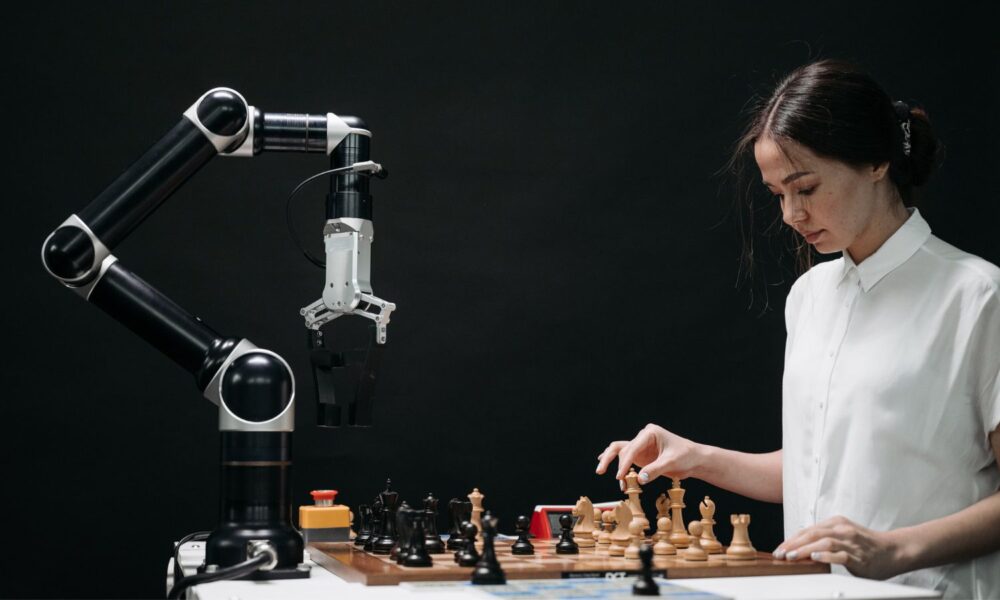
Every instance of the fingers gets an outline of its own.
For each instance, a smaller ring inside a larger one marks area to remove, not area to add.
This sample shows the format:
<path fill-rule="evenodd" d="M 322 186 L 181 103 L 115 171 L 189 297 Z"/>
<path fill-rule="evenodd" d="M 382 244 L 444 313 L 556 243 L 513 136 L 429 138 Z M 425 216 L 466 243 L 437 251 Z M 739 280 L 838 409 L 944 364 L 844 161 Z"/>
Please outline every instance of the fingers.
<path fill-rule="evenodd" d="M 777 559 L 787 558 L 792 561 L 801 556 L 800 549 L 804 546 L 823 538 L 830 537 L 833 533 L 832 529 L 828 527 L 822 527 L 818 525 L 802 530 L 778 546 L 773 554 Z"/>
<path fill-rule="evenodd" d="M 801 547 L 797 550 L 789 552 L 786 558 L 793 561 L 808 558 L 819 561 L 818 556 L 826 559 L 822 562 L 842 561 L 833 564 L 845 564 L 852 559 L 857 561 L 858 552 L 856 548 L 848 542 L 832 537 L 827 537 Z"/>
<path fill-rule="evenodd" d="M 671 460 L 664 454 L 660 454 L 654 461 L 643 467 L 639 474 L 639 480 L 640 484 L 644 485 L 663 475 L 668 474 L 668 470 Z"/>
<path fill-rule="evenodd" d="M 616 479 L 622 480 L 621 484 L 624 490 L 624 478 L 627 474 L 629 469 L 633 464 L 636 453 L 644 448 L 649 441 L 650 433 L 643 429 L 634 439 L 627 443 L 623 449 L 619 452 L 619 464 Z"/>
<path fill-rule="evenodd" d="M 850 555 L 845 551 L 830 552 L 828 551 L 817 551 L 811 553 L 810 557 L 813 561 L 833 564 L 846 565 L 850 559 Z"/>
<path fill-rule="evenodd" d="M 599 462 L 595 472 L 598 474 L 604 474 L 608 466 L 611 462 L 619 453 L 622 448 L 626 446 L 628 442 L 622 441 L 615 441 L 610 444 L 599 456 L 598 454 Z"/>

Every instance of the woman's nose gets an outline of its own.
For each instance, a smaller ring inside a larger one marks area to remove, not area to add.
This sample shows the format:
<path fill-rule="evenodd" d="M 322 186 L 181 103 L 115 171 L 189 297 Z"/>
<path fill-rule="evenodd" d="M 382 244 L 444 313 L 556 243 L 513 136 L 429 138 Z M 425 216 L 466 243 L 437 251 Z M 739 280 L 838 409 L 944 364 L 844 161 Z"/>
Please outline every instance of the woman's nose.
<path fill-rule="evenodd" d="M 805 219 L 806 213 L 801 203 L 789 200 L 785 200 L 782 204 L 782 211 L 783 221 L 790 226 L 802 221 Z"/>

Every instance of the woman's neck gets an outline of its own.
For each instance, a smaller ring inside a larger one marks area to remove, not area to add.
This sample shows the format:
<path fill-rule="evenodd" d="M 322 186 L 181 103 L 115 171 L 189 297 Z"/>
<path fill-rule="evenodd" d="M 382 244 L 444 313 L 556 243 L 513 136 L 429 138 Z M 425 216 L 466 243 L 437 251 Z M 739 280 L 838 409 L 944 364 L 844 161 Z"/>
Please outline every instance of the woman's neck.
<path fill-rule="evenodd" d="M 906 221 L 910 216 L 909 212 L 900 200 L 896 199 L 888 202 L 885 210 L 877 212 L 863 234 L 850 246 L 846 250 L 855 264 L 859 264 L 875 253 Z"/>

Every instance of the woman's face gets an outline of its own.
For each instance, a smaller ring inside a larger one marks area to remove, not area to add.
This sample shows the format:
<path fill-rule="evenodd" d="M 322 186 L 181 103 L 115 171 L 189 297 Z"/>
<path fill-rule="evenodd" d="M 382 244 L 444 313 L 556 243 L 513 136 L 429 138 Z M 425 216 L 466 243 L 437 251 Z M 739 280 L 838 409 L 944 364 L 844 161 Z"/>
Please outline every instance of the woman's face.
<path fill-rule="evenodd" d="M 791 140 L 783 140 L 780 147 L 771 137 L 763 137 L 755 143 L 754 153 L 765 185 L 779 199 L 784 222 L 795 230 L 822 255 L 848 249 L 853 259 L 859 262 L 875 251 L 884 240 L 871 239 L 878 232 L 872 227 L 889 205 L 880 197 L 886 194 L 888 180 L 885 176 L 888 164 L 877 167 L 855 167 L 839 161 L 818 156 L 809 149 Z"/>

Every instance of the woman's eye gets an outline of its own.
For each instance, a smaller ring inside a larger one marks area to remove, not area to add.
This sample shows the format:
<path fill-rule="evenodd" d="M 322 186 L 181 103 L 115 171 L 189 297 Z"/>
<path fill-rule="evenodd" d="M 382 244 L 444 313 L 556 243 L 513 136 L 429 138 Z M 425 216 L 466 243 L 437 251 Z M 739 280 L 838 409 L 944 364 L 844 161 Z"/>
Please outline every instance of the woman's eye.
<path fill-rule="evenodd" d="M 800 195 L 807 196 L 811 195 L 815 190 L 817 186 L 813 186 L 813 187 L 806 189 L 801 190 L 799 191 Z"/>

